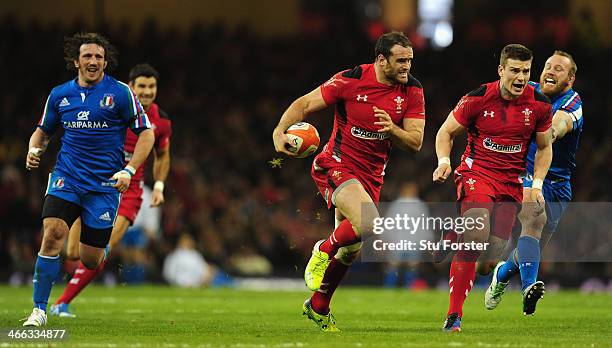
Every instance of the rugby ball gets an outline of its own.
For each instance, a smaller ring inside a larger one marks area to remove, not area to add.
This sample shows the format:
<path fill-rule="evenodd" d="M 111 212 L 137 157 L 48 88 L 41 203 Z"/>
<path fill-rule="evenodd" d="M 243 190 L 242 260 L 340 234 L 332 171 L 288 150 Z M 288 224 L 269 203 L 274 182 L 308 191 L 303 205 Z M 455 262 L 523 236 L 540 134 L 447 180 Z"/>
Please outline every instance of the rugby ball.
<path fill-rule="evenodd" d="M 311 124 L 304 122 L 299 122 L 290 126 L 285 132 L 290 140 L 291 146 L 288 150 L 296 154 L 296 158 L 304 158 L 309 156 L 317 150 L 320 143 L 320 138 L 317 129 Z"/>

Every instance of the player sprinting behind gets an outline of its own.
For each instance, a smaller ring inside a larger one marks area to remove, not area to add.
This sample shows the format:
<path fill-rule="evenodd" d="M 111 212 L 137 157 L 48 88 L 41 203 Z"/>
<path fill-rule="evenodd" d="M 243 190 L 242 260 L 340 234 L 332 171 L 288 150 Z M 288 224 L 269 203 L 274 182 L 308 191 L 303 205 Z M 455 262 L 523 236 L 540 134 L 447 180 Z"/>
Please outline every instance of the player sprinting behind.
<path fill-rule="evenodd" d="M 543 288 L 544 284 L 537 279 L 541 251 L 549 241 L 572 197 L 571 176 L 576 166 L 576 153 L 583 126 L 582 103 L 579 94 L 573 90 L 577 67 L 571 55 L 558 49 L 546 62 L 541 74 L 539 83 L 531 83 L 536 89 L 551 99 L 554 116 L 552 122 L 553 158 L 550 168 L 544 182 L 533 179 L 534 168 L 535 146 L 532 142 L 527 158 L 527 174 L 524 180 L 524 197 L 528 197 L 535 188 L 542 187 L 542 192 L 546 202 L 546 215 L 536 217 L 531 214 L 520 214 L 522 229 L 517 245 L 506 261 L 498 264 L 494 271 L 492 281 L 485 295 L 485 304 L 488 310 L 496 308 L 500 301 L 507 285 L 513 275 L 520 273 L 523 290 L 537 283 Z M 534 298 L 535 301 L 523 301 L 531 306 L 522 310 L 526 315 L 534 312 L 538 298 Z"/>
<path fill-rule="evenodd" d="M 397 32 L 381 35 L 375 46 L 375 63 L 365 64 L 336 74 L 321 86 L 294 101 L 283 115 L 273 133 L 273 139 L 276 151 L 294 156 L 287 148 L 291 143 L 284 132 L 289 126 L 304 119 L 307 115 L 333 104 L 336 106 L 333 134 L 321 153 L 314 159 L 311 174 L 328 207 L 336 206 L 337 226 L 329 238 L 316 243 L 305 271 L 306 286 L 315 293 L 303 305 L 304 314 L 324 331 L 339 331 L 330 312 L 330 302 L 335 290 L 359 252 L 363 235 L 371 233 L 373 220 L 379 214 L 373 203 L 378 202 L 385 169 L 392 143 L 405 150 L 415 152 L 421 150 L 425 121 L 424 100 L 422 86 L 410 73 L 413 57 L 412 45 L 404 34 Z"/>
<path fill-rule="evenodd" d="M 164 201 L 164 182 L 168 176 L 170 165 L 170 152 L 171 122 L 167 114 L 154 102 L 157 95 L 157 86 L 159 79 L 159 74 L 150 64 L 138 64 L 129 72 L 129 86 L 139 99 L 147 114 L 152 125 L 155 137 L 154 148 L 153 176 L 155 183 L 151 199 L 151 206 L 160 206 Z M 88 269 L 81 263 L 62 294 L 51 307 L 51 314 L 63 317 L 75 317 L 69 310 L 68 305 L 98 274 L 102 272 L 111 255 L 129 227 L 134 221 L 141 207 L 144 181 L 144 174 L 145 166 L 143 165 L 136 171 L 127 190 L 123 193 L 121 202 L 119 206 L 117 219 L 113 228 L 108 247 L 109 251 L 109 257 L 95 269 Z M 81 225 L 78 220 L 71 229 L 67 249 L 69 258 L 78 258 L 78 250 L 76 246 L 81 234 Z M 124 152 L 126 164 L 130 161 L 134 154 L 135 146 L 138 138 L 134 132 L 128 131 L 126 135 Z"/>
<path fill-rule="evenodd" d="M 455 182 L 457 186 L 457 200 L 461 205 L 461 216 L 485 222 L 484 228 L 467 229 L 463 235 L 464 242 L 491 243 L 487 251 L 488 257 L 499 258 L 511 234 L 517 211 L 523 199 L 521 174 L 525 171 L 525 158 L 530 141 L 534 136 L 537 146 L 534 168 L 534 179 L 544 180 L 552 158 L 552 148 L 550 139 L 551 107 L 549 99 L 528 85 L 532 59 L 532 52 L 522 45 L 514 44 L 503 47 L 498 68 L 499 80 L 485 84 L 463 97 L 449 115 L 436 135 L 436 151 L 438 158 L 438 166 L 433 174 L 433 182 L 444 182 L 452 172 L 449 158 L 454 138 L 464 132 L 468 132 L 468 142 L 460 164 L 455 171 Z M 461 331 L 461 324 L 463 304 L 473 285 L 476 263 L 481 254 L 479 250 L 460 250 L 453 259 L 449 275 L 450 301 L 444 328 L 448 332 Z M 528 202 L 544 204 L 541 188 L 534 187 L 530 196 L 525 197 Z M 524 290 L 530 292 L 540 290 L 536 288 Z"/>
<path fill-rule="evenodd" d="M 47 321 L 46 309 L 49 295 L 60 268 L 59 255 L 70 228 L 77 218 L 82 219 L 82 231 L 79 248 L 81 262 L 87 269 L 94 269 L 105 260 L 105 249 L 110 237 L 120 200 L 120 192 L 124 192 L 130 184 L 131 178 L 149 154 L 154 141 L 153 131 L 147 116 L 137 99 L 128 86 L 105 74 L 105 68 L 116 64 L 115 50 L 105 38 L 95 33 L 81 33 L 65 39 L 64 44 L 65 59 L 68 67 L 77 71 L 78 77 L 54 88 L 48 97 L 43 114 L 29 142 L 29 149 L 26 161 L 26 169 L 36 169 L 51 137 L 59 125 L 63 127 L 62 145 L 53 171 L 50 175 L 43 207 L 43 239 L 35 266 L 33 295 L 34 309 L 23 325 L 28 326 L 44 326 Z M 126 164 L 123 157 L 125 132 L 128 127 L 139 135 L 131 160 Z"/>

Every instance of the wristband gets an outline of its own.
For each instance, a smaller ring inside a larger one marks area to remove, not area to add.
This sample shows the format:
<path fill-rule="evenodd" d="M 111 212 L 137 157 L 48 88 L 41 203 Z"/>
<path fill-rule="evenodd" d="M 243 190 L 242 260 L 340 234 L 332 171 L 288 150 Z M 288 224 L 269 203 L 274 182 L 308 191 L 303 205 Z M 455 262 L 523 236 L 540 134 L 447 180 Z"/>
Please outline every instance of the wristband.
<path fill-rule="evenodd" d="M 449 157 L 443 157 L 438 160 L 438 166 L 440 166 L 442 164 L 446 164 L 450 166 L 451 164 L 451 162 Z"/>
<path fill-rule="evenodd" d="M 43 149 L 38 147 L 30 147 L 28 153 L 35 155 L 33 156 L 40 157 L 42 155 Z"/>
<path fill-rule="evenodd" d="M 538 178 L 537 178 L 533 180 L 532 185 L 532 189 L 537 189 L 542 190 L 543 184 L 543 180 Z"/>
<path fill-rule="evenodd" d="M 157 180 L 154 185 L 153 187 L 155 191 L 156 190 L 159 191 L 163 193 L 164 187 L 164 182 L 160 180 Z"/>
<path fill-rule="evenodd" d="M 131 175 L 129 176 L 134 176 L 136 172 L 136 169 L 133 167 L 129 165 L 126 165 L 124 169 L 126 171 Z"/>

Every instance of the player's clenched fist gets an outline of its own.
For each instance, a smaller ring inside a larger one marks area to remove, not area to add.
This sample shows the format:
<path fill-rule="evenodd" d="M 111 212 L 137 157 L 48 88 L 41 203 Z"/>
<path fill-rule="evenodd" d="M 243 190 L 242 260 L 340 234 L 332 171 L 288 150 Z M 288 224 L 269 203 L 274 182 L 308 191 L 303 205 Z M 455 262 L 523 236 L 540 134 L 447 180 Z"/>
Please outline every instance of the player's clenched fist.
<path fill-rule="evenodd" d="M 434 170 L 433 175 L 433 181 L 436 182 L 440 183 L 444 183 L 452 171 L 451 165 L 444 163 L 438 165 L 438 167 Z"/>
<path fill-rule="evenodd" d="M 545 204 L 545 200 L 541 189 L 536 188 L 532 188 L 530 194 L 529 200 L 535 203 L 533 211 L 533 216 L 537 216 L 542 214 L 543 213 L 544 213 Z"/>
<path fill-rule="evenodd" d="M 132 176 L 135 174 L 136 170 L 130 166 L 126 166 L 125 168 L 115 173 L 110 179 L 118 181 L 112 186 L 122 193 L 126 191 L 129 186 Z"/>
<path fill-rule="evenodd" d="M 35 169 L 39 167 L 40 159 L 41 154 L 42 155 L 43 151 L 41 148 L 33 147 L 31 148 L 30 148 L 26 157 L 26 169 L 29 170 Z"/>

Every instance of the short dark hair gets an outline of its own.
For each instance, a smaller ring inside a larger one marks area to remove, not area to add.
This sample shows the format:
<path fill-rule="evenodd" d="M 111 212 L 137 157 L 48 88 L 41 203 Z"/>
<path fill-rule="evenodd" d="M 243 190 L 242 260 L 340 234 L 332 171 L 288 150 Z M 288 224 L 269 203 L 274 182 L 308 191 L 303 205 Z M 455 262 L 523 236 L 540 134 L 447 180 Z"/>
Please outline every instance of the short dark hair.
<path fill-rule="evenodd" d="M 533 54 L 531 50 L 524 46 L 520 44 L 509 44 L 502 49 L 500 57 L 500 65 L 505 66 L 508 59 L 513 59 L 521 61 L 527 61 L 533 59 Z"/>
<path fill-rule="evenodd" d="M 116 68 L 118 64 L 117 57 L 119 54 L 114 46 L 103 36 L 97 33 L 77 33 L 69 37 L 68 36 L 64 37 L 64 61 L 66 61 L 66 69 L 71 70 L 76 70 L 74 63 L 75 60 L 79 61 L 79 55 L 81 51 L 81 45 L 96 44 L 104 49 L 104 59 L 107 63 L 106 70 L 110 71 Z"/>
<path fill-rule="evenodd" d="M 565 57 L 569 59 L 571 64 L 569 74 L 574 77 L 577 71 L 577 66 L 571 54 L 561 50 L 555 50 L 553 54 L 553 55 L 557 55 Z"/>
<path fill-rule="evenodd" d="M 134 82 L 139 77 L 154 77 L 159 82 L 159 74 L 157 70 L 147 63 L 142 63 L 138 64 L 131 69 L 129 73 L 129 81 Z"/>
<path fill-rule="evenodd" d="M 396 31 L 392 31 L 384 34 L 379 37 L 376 43 L 375 48 L 375 60 L 381 53 L 385 58 L 389 58 L 391 55 L 391 50 L 395 45 L 399 45 L 407 48 L 412 47 L 412 43 L 404 33 Z"/>

